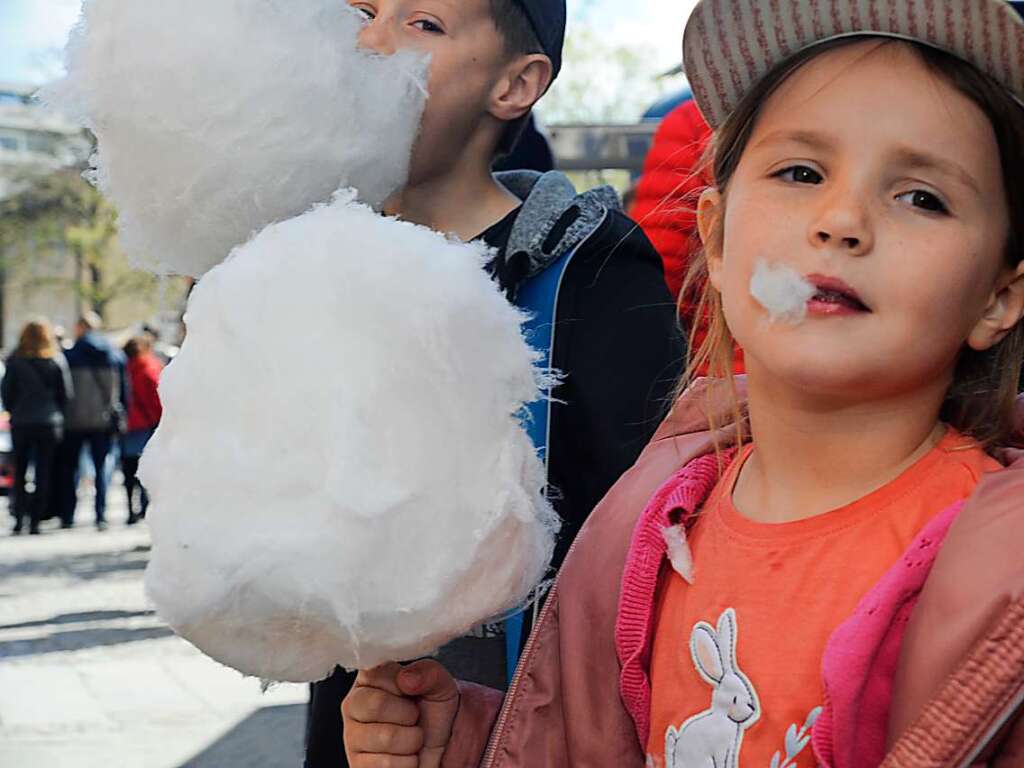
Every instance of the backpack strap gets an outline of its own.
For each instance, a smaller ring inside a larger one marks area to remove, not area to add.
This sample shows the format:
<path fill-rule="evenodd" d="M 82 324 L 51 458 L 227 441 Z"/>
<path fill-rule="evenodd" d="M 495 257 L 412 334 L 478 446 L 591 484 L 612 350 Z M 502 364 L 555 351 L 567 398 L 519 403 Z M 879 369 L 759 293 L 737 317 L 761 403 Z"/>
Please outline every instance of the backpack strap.
<path fill-rule="evenodd" d="M 516 304 L 530 316 L 524 325 L 524 335 L 531 346 L 541 354 L 537 366 L 546 373 L 551 373 L 556 330 L 555 321 L 560 290 L 566 270 L 577 250 L 573 249 L 521 284 L 516 296 Z M 525 406 L 523 416 L 525 428 L 547 470 L 548 466 L 548 447 L 551 418 L 551 390 L 547 389 L 543 398 Z M 505 621 L 507 681 L 511 683 L 519 659 L 524 623 L 523 611 L 519 611 Z"/>

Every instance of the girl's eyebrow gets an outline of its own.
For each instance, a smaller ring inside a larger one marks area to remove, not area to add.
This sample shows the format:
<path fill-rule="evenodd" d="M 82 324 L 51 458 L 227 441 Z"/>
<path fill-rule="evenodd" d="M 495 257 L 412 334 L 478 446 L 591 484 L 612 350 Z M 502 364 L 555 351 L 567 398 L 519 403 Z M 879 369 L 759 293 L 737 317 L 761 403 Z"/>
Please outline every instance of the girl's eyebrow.
<path fill-rule="evenodd" d="M 937 156 L 921 150 L 909 147 L 902 147 L 892 153 L 893 162 L 911 169 L 934 171 L 951 178 L 969 188 L 977 194 L 981 194 L 980 186 L 971 174 L 961 165 L 953 160 Z"/>
<path fill-rule="evenodd" d="M 431 5 L 431 4 L 444 7 L 450 12 L 458 13 L 460 9 L 458 4 L 450 0 L 420 0 L 424 4 Z"/>
<path fill-rule="evenodd" d="M 753 147 L 757 148 L 767 145 L 782 143 L 794 143 L 803 144 L 813 149 L 824 151 L 834 150 L 837 142 L 832 138 L 824 134 L 812 131 L 802 130 L 776 130 L 761 138 Z"/>

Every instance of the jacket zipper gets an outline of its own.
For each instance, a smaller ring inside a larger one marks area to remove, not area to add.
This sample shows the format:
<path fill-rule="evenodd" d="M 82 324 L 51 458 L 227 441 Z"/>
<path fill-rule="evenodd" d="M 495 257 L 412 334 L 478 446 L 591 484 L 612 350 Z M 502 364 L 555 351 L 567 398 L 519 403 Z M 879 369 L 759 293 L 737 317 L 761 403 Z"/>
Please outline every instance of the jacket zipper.
<path fill-rule="evenodd" d="M 975 745 L 968 753 L 966 757 L 957 764 L 957 768 L 970 768 L 974 762 L 1000 731 L 1011 719 L 1024 704 L 1024 686 L 1021 686 L 1009 701 Z"/>
<path fill-rule="evenodd" d="M 537 636 L 545 621 L 552 602 L 557 595 L 557 589 L 558 585 L 556 581 L 549 591 L 537 622 L 531 632 L 519 661 L 515 675 L 503 700 L 501 709 L 483 758 L 480 764 L 480 768 L 490 768 L 493 764 L 498 749 L 503 739 L 505 727 L 512 704 L 517 694 L 523 671 L 531 660 Z M 575 545 L 571 545 L 568 553 L 572 552 Z"/>

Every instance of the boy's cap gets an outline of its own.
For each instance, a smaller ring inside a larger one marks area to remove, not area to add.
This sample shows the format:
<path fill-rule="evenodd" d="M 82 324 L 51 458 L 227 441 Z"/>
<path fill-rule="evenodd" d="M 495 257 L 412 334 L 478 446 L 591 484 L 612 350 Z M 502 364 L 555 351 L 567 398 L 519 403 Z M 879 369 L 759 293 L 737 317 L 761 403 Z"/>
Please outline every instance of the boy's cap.
<path fill-rule="evenodd" d="M 551 60 L 553 69 L 552 79 L 558 76 L 561 66 L 567 14 L 565 0 L 517 0 L 530 22 L 543 51 Z"/>
<path fill-rule="evenodd" d="M 827 3 L 816 0 L 700 0 L 686 24 L 683 43 L 684 69 L 701 112 L 713 129 L 719 127 L 751 88 L 775 67 L 800 51 L 834 39 L 857 36 L 881 36 L 918 42 L 947 52 L 970 63 L 1002 85 L 1020 103 L 1024 106 L 1024 21 L 1006 0 L 915 0 L 833 0 Z"/>

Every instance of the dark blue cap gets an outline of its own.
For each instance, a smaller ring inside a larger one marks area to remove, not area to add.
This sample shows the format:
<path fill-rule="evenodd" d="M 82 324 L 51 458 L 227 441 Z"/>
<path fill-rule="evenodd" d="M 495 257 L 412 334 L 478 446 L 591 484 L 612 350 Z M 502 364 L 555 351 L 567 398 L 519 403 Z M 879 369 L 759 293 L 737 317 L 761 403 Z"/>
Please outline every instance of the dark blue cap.
<path fill-rule="evenodd" d="M 565 0 L 517 0 L 528 18 L 545 54 L 550 58 L 553 68 L 553 78 L 560 72 L 562 61 L 562 50 L 564 42 L 567 12 Z"/>
<path fill-rule="evenodd" d="M 1024 17 L 1024 0 L 1020 1 L 1021 2 L 1015 1 L 1011 1 L 1010 3 L 1021 16 Z"/>

